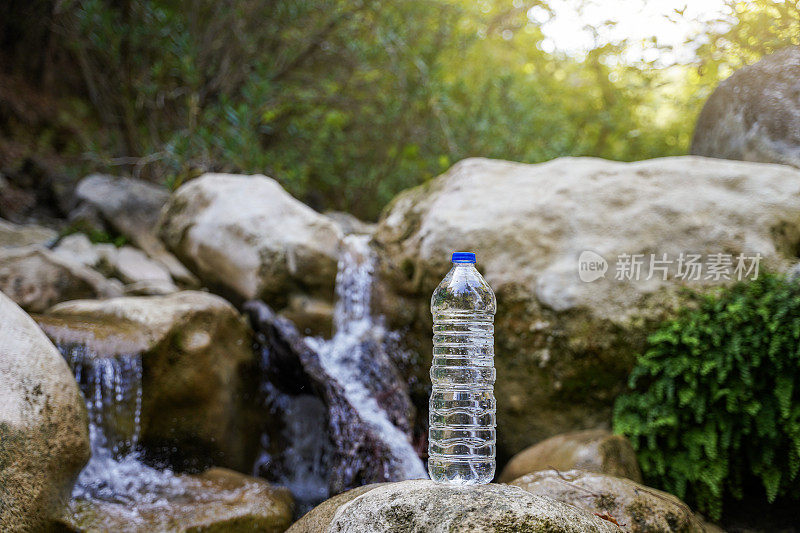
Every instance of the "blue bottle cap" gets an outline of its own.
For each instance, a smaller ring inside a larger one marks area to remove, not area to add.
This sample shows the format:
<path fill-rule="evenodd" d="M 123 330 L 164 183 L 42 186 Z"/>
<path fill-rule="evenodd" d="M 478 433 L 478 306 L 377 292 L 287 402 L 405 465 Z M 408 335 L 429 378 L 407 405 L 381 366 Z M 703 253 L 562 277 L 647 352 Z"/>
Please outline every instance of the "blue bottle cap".
<path fill-rule="evenodd" d="M 469 252 L 454 252 L 452 255 L 451 261 L 455 263 L 476 263 L 476 258 L 475 253 Z"/>

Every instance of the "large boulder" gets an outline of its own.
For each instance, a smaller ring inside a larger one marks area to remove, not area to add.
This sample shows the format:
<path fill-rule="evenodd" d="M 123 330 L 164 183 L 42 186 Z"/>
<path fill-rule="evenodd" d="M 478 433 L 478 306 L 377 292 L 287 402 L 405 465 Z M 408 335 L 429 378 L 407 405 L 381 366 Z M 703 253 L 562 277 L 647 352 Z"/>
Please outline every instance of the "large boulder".
<path fill-rule="evenodd" d="M 0 531 L 39 531 L 46 528 L 49 520 L 59 514 L 68 497 L 74 481 L 90 454 L 87 413 L 82 396 L 65 361 L 33 320 L 5 295 L 0 292 Z"/>
<path fill-rule="evenodd" d="M 0 289 L 8 296 L 28 312 L 40 312 L 57 303 L 80 298 L 108 298 L 121 295 L 123 291 L 121 283 L 107 279 L 98 272 L 75 261 L 67 260 L 47 249 L 37 245 L 13 248 L 0 248 Z"/>
<path fill-rule="evenodd" d="M 498 479 L 501 482 L 509 482 L 525 474 L 546 469 L 568 470 L 577 469 L 628 478 L 638 482 L 643 481 L 635 452 L 629 440 L 622 435 L 614 435 L 607 431 L 600 429 L 560 434 L 545 440 L 518 453 L 507 463 Z"/>
<path fill-rule="evenodd" d="M 105 175 L 90 175 L 80 181 L 75 191 L 78 207 L 70 214 L 76 223 L 89 220 L 90 226 L 98 223 L 107 225 L 114 231 L 128 238 L 152 258 L 164 265 L 175 279 L 189 286 L 195 285 L 197 280 L 173 255 L 168 252 L 156 236 L 155 231 L 162 208 L 169 197 L 169 193 L 166 189 L 138 179 L 117 177 Z"/>
<path fill-rule="evenodd" d="M 685 503 L 673 495 L 642 485 L 631 480 L 598 473 L 594 473 L 577 470 L 561 472 L 552 470 L 530 473 L 510 483 L 538 496 L 546 496 L 596 515 L 612 519 L 630 533 L 703 533 L 706 529 L 702 522 Z"/>
<path fill-rule="evenodd" d="M 106 301 L 82 300 L 63 303 L 36 317 L 40 326 L 74 364 L 90 367 L 103 359 L 140 353 L 142 370 L 141 443 L 152 457 L 180 468 L 197 468 L 214 464 L 247 471 L 252 467 L 259 439 L 258 414 L 255 402 L 258 375 L 252 344 L 252 331 L 236 310 L 222 298 L 204 292 L 185 291 L 166 296 L 122 297 Z"/>
<path fill-rule="evenodd" d="M 498 454 L 506 459 L 530 444 L 559 433 L 583 429 L 609 427 L 612 401 L 623 389 L 637 353 L 641 351 L 651 328 L 685 302 L 683 287 L 700 289 L 727 281 L 708 278 L 705 268 L 700 279 L 679 279 L 676 270 L 680 254 L 699 253 L 704 264 L 713 262 L 713 254 L 731 254 L 734 267 L 741 252 L 748 267 L 754 254 L 761 253 L 760 269 L 785 269 L 800 246 L 800 171 L 788 167 L 693 157 L 674 157 L 626 164 L 591 158 L 564 158 L 536 165 L 468 158 L 429 183 L 402 193 L 389 205 L 374 236 L 381 260 L 375 302 L 393 328 L 406 328 L 409 346 L 422 356 L 419 380 L 427 381 L 431 349 L 430 295 L 449 269 L 453 250 L 477 251 L 478 267 L 497 295 L 498 309 L 495 324 L 498 412 Z M 642 262 L 666 254 L 672 261 L 665 278 L 658 270 L 649 280 L 646 262 L 638 282 L 616 274 L 629 274 L 623 254 L 642 254 Z M 579 275 L 579 262 L 587 261 L 600 270 L 584 272 L 584 282 Z"/>
<path fill-rule="evenodd" d="M 691 147 L 691 154 L 729 159 L 785 164 L 800 168 L 800 47 L 792 46 L 769 55 L 754 64 L 742 68 L 719 84 L 706 103 L 698 118 Z"/>
<path fill-rule="evenodd" d="M 473 532 L 583 533 L 620 532 L 619 528 L 611 522 L 549 498 L 530 494 L 515 487 L 494 484 L 463 487 L 438 483 L 428 480 L 412 480 L 403 482 L 375 485 L 357 489 L 336 498 L 338 507 L 332 515 L 331 506 L 324 503 L 309 513 L 289 529 L 289 533 L 359 532 L 363 533 L 395 531 L 418 531 L 450 533 Z"/>
<path fill-rule="evenodd" d="M 246 532 L 283 533 L 292 523 L 293 505 L 292 497 L 286 489 L 273 486 L 262 480 L 220 468 L 213 468 L 199 475 L 180 475 L 175 478 L 172 489 L 177 495 L 134 504 L 87 499 L 73 499 L 60 519 L 60 524 L 75 532 L 122 531 L 133 533 L 147 533 L 157 531 L 168 531 L 172 533 L 196 532 L 213 533 L 241 533 Z"/>
<path fill-rule="evenodd" d="M 335 223 L 290 196 L 275 180 L 262 175 L 250 176 L 219 174 L 206 174 L 180 187 L 171 198 L 162 219 L 160 234 L 167 246 L 209 286 L 238 299 L 262 299 L 279 309 L 285 307 L 293 294 L 307 294 L 332 301 L 341 231 Z"/>

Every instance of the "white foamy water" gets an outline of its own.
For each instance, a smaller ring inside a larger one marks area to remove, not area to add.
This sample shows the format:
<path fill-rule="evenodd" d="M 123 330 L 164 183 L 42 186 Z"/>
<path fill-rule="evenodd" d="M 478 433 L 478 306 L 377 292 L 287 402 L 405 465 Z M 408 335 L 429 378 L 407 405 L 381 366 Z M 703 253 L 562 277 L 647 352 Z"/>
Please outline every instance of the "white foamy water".
<path fill-rule="evenodd" d="M 319 353 L 321 363 L 325 370 L 343 389 L 348 400 L 362 418 L 389 448 L 397 477 L 403 479 L 427 478 L 427 473 L 422 461 L 415 451 L 407 435 L 392 422 L 363 381 L 366 377 L 361 363 L 363 355 L 368 357 L 363 348 L 364 342 L 374 336 L 383 337 L 386 333 L 384 327 L 372 317 L 370 304 L 375 264 L 375 256 L 369 245 L 369 235 L 347 235 L 343 242 L 344 249 L 339 260 L 336 282 L 336 303 L 334 311 L 335 334 L 329 342 L 318 338 L 308 338 L 306 342 Z"/>
<path fill-rule="evenodd" d="M 56 345 L 68 362 L 84 395 L 89 416 L 89 429 L 92 456 L 90 460 L 79 476 L 73 491 L 73 497 L 128 504 L 155 504 L 183 494 L 184 487 L 170 470 L 157 470 L 142 463 L 137 449 L 141 432 L 142 382 L 142 367 L 140 354 L 130 354 L 104 357 L 94 353 L 82 345 Z"/>

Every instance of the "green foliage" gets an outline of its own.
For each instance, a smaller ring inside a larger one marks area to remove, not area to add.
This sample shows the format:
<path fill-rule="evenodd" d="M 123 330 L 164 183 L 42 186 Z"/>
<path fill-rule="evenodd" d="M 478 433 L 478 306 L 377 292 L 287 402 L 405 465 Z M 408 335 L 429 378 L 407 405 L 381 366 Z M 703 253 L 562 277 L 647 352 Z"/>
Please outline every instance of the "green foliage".
<path fill-rule="evenodd" d="M 546 2 L 534 0 L 464 2 L 453 0 L 404 0 L 388 3 L 335 0 L 256 2 L 245 0 L 141 1 L 73 0 L 60 7 L 54 24 L 58 38 L 79 65 L 84 88 L 103 127 L 103 134 L 86 136 L 92 140 L 83 149 L 98 170 L 131 173 L 175 186 L 205 171 L 265 173 L 279 180 L 291 193 L 318 209 L 341 209 L 371 219 L 397 192 L 435 176 L 460 159 L 474 155 L 535 163 L 565 155 L 587 155 L 627 160 L 685 153 L 692 127 L 681 107 L 662 101 L 658 88 L 668 80 L 652 64 L 623 62 L 626 43 L 599 46 L 582 58 L 542 51 L 543 33 L 526 15 L 531 6 L 547 7 Z"/>
<path fill-rule="evenodd" d="M 637 451 L 643 471 L 648 481 L 695 504 L 714 519 L 720 519 L 724 494 L 740 499 L 749 482 L 759 480 L 770 503 L 780 495 L 800 496 L 800 390 L 794 385 L 800 382 L 800 283 L 776 275 L 764 275 L 756 281 L 738 284 L 702 298 L 696 309 L 686 311 L 678 318 L 665 324 L 649 338 L 649 348 L 638 360 L 629 382 L 632 391 L 618 398 L 614 411 L 614 431 L 630 436 Z"/>
<path fill-rule="evenodd" d="M 704 72 L 715 76 L 726 75 L 736 68 L 755 62 L 763 56 L 789 45 L 800 45 L 800 2 L 796 0 L 757 0 L 753 1 L 725 0 L 725 4 L 734 22 L 719 20 L 720 24 L 711 25 L 695 39 L 698 48 L 697 53 L 700 69 Z"/>
<path fill-rule="evenodd" d="M 567 155 L 632 160 L 687 153 L 696 116 L 709 93 L 731 70 L 798 40 L 800 15 L 796 1 L 728 1 L 728 14 L 718 23 L 706 25 L 695 37 L 697 56 L 667 65 L 665 50 L 654 36 L 643 45 L 657 51 L 653 60 L 631 60 L 630 48 L 641 43 L 600 41 L 584 54 L 548 51 L 540 24 L 527 15 L 531 9 L 551 11 L 546 0 L 401 0 L 393 2 L 365 2 L 361 0 L 188 0 L 42 0 L 33 4 L 40 16 L 17 15 L 14 33 L 30 36 L 28 46 L 16 51 L 19 65 L 65 65 L 45 77 L 59 80 L 59 92 L 74 97 L 59 115 L 79 132 L 60 135 L 72 160 L 82 161 L 80 170 L 131 174 L 176 186 L 208 170 L 268 174 L 313 208 L 343 210 L 374 220 L 382 208 L 398 191 L 424 182 L 464 157 L 481 156 L 533 163 Z M 51 28 L 46 50 L 34 37 Z M 57 144 L 42 137 L 40 145 Z"/>
<path fill-rule="evenodd" d="M 116 247 L 119 248 L 129 244 L 129 240 L 123 235 L 110 233 L 104 229 L 95 226 L 85 221 L 78 221 L 72 223 L 61 231 L 60 236 L 63 237 L 77 233 L 81 233 L 86 235 L 93 244 L 112 244 Z"/>

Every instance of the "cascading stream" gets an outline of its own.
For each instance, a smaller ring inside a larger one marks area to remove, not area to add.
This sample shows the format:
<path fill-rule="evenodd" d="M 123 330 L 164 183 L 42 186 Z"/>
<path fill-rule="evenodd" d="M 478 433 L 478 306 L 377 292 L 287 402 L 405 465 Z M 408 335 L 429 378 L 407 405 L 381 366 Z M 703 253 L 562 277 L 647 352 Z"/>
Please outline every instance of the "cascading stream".
<path fill-rule="evenodd" d="M 340 256 L 336 281 L 336 302 L 334 312 L 334 337 L 328 341 L 312 338 L 306 341 L 319 352 L 321 364 L 330 376 L 342 386 L 348 399 L 366 423 L 381 436 L 383 441 L 389 446 L 394 467 L 398 469 L 397 479 L 427 478 L 427 472 L 404 431 L 394 424 L 386 412 L 379 404 L 368 384 L 363 358 L 372 355 L 364 350 L 365 342 L 372 338 L 384 338 L 387 334 L 383 325 L 374 319 L 371 313 L 371 296 L 376 259 L 367 235 L 348 235 L 343 240 L 344 251 Z"/>
<path fill-rule="evenodd" d="M 427 478 L 424 466 L 409 440 L 410 425 L 408 414 L 412 408 L 406 393 L 401 393 L 401 379 L 387 353 L 392 335 L 370 312 L 370 299 L 376 260 L 365 236 L 347 236 L 338 268 L 334 317 L 335 333 L 332 339 L 305 338 L 305 342 L 318 353 L 319 363 L 327 378 L 342 391 L 363 432 L 366 428 L 380 444 L 376 449 L 385 450 L 380 458 L 347 454 L 344 469 L 358 478 L 358 472 L 370 470 L 373 481 Z M 82 344 L 55 342 L 69 364 L 84 395 L 89 416 L 92 457 L 81 473 L 73 491 L 73 497 L 124 504 L 130 511 L 132 521 L 137 518 L 137 506 L 167 505 L 169 501 L 187 497 L 187 482 L 169 470 L 158 470 L 142 463 L 140 450 L 142 403 L 142 362 L 140 353 L 111 355 L 96 353 Z M 290 444 L 275 464 L 266 447 L 255 466 L 255 471 L 267 473 L 270 479 L 291 489 L 302 508 L 306 509 L 328 497 L 330 461 L 326 406 L 312 391 L 298 395 L 281 392 L 265 377 L 262 391 L 273 407 L 285 413 L 284 440 Z M 372 470 L 376 464 L 382 465 L 379 476 Z"/>
<path fill-rule="evenodd" d="M 261 344 L 262 385 L 265 407 L 280 422 L 266 428 L 262 438 L 262 451 L 254 466 L 254 473 L 289 488 L 294 496 L 301 514 L 335 493 L 366 483 L 428 477 L 423 464 L 410 441 L 414 409 L 405 382 L 396 365 L 399 356 L 408 355 L 398 351 L 399 339 L 371 314 L 370 303 L 376 259 L 369 245 L 369 236 L 352 236 L 345 237 L 338 265 L 334 319 L 335 334 L 330 340 L 301 336 L 291 322 L 275 314 L 263 301 L 251 301 L 244 305 Z"/>
<path fill-rule="evenodd" d="M 73 497 L 128 504 L 152 504 L 182 494 L 183 488 L 173 473 L 168 470 L 160 471 L 143 464 L 140 459 L 138 447 L 141 431 L 142 387 L 142 363 L 140 354 L 130 354 L 111 356 L 98 355 L 84 346 L 55 343 L 67 361 L 85 397 L 89 420 L 90 441 L 92 454 L 89 462 L 81 472 L 73 490 Z"/>

